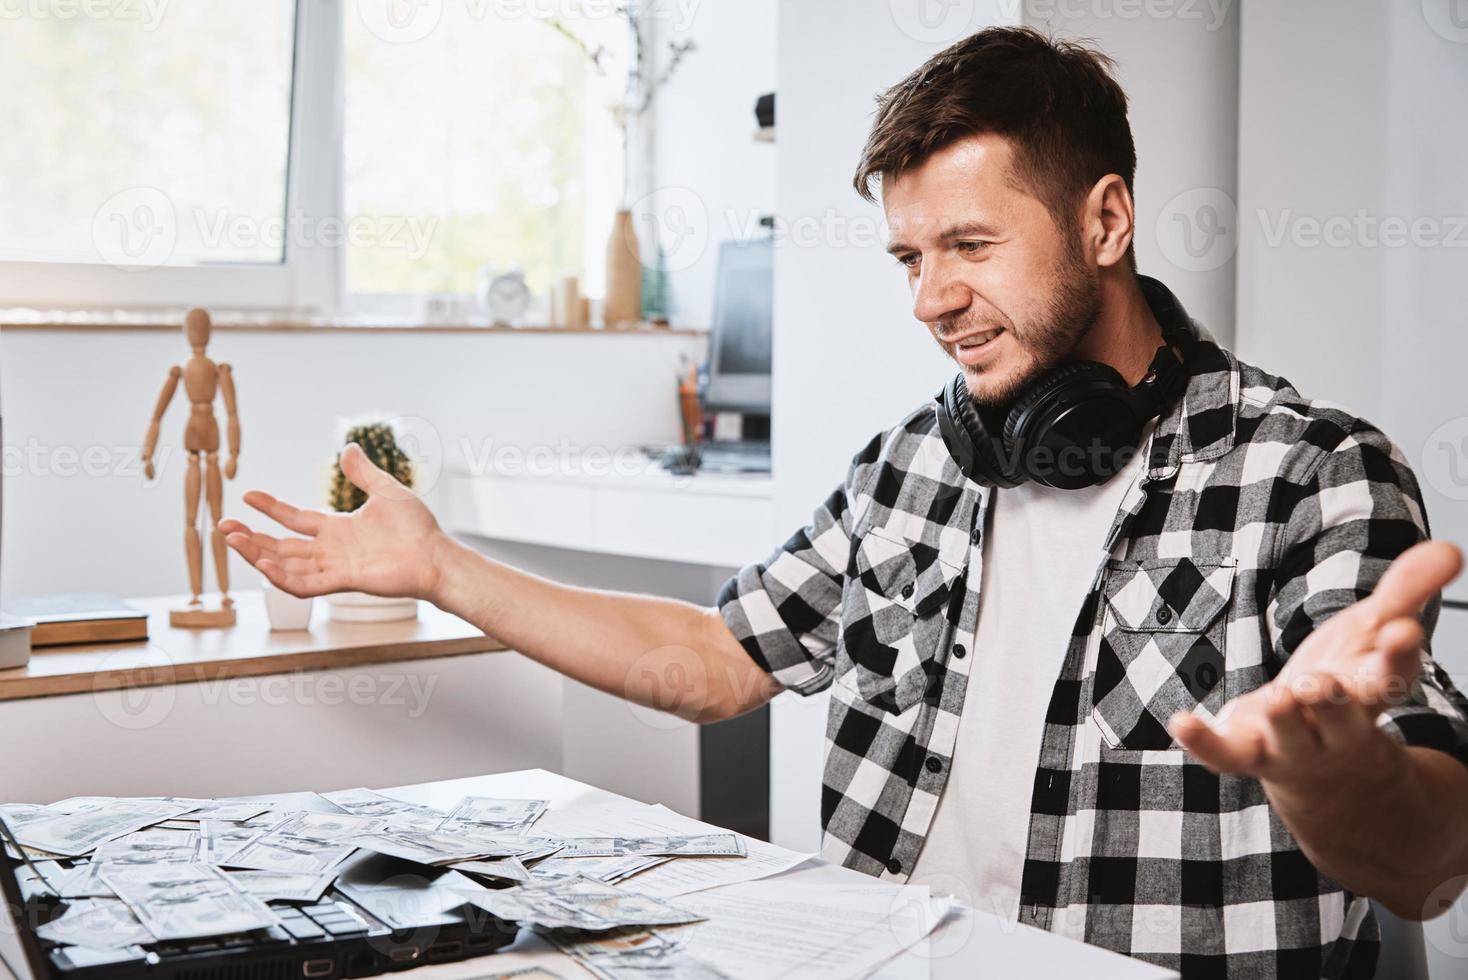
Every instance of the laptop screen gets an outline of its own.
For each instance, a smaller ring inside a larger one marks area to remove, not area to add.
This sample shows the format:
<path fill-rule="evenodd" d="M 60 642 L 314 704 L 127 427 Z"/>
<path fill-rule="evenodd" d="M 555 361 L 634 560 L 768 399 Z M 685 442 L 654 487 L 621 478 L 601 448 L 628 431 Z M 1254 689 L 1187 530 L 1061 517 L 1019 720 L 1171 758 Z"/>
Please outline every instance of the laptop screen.
<path fill-rule="evenodd" d="M 25 903 L 17 874 L 20 862 L 9 856 L 4 847 L 0 845 L 0 897 L 3 897 L 4 919 L 0 923 L 0 958 L 17 980 L 35 980 L 47 974 L 37 938 L 25 920 Z M 0 819 L 0 843 L 14 840 L 4 821 Z"/>

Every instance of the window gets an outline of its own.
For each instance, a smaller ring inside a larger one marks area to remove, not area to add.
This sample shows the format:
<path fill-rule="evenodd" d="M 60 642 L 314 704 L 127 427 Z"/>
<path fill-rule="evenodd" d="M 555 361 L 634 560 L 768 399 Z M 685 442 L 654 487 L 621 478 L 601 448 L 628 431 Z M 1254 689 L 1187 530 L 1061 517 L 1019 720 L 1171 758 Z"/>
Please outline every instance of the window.
<path fill-rule="evenodd" d="M 217 0 L 182 4 L 15 5 L 4 10 L 5 54 L 0 66 L 0 130 L 13 137 L 0 141 L 0 261 L 35 263 L 38 275 L 48 266 L 101 266 L 130 270 L 239 265 L 278 266 L 283 263 L 291 109 L 294 14 L 292 3 L 241 4 Z"/>
<path fill-rule="evenodd" d="M 372 308 L 383 294 L 472 293 L 482 265 L 523 268 L 532 291 L 544 294 L 562 273 L 583 274 L 598 237 L 603 249 L 621 175 L 620 143 L 599 100 L 605 82 L 595 76 L 582 52 L 541 18 L 513 15 L 506 5 L 444 4 L 430 30 L 399 33 L 367 20 L 359 4 L 345 11 L 345 101 L 344 184 L 345 212 L 354 234 L 346 249 L 345 289 L 355 306 Z M 624 42 L 616 17 L 582 18 L 571 24 L 578 35 L 611 47 Z"/>
<path fill-rule="evenodd" d="M 0 7 L 6 54 L 0 61 L 0 126 L 27 139 L 0 141 L 0 305 L 164 307 L 200 301 L 229 306 L 417 314 L 426 294 L 472 294 L 482 266 L 524 268 L 532 290 L 542 295 L 565 272 L 583 276 L 583 291 L 598 291 L 601 259 L 623 176 L 620 137 L 605 106 L 609 81 L 591 68 L 584 53 L 527 5 L 402 3 L 398 0 L 197 0 L 170 4 L 101 3 Z M 574 32 L 618 58 L 626 49 L 625 23 L 615 16 L 575 17 Z"/>

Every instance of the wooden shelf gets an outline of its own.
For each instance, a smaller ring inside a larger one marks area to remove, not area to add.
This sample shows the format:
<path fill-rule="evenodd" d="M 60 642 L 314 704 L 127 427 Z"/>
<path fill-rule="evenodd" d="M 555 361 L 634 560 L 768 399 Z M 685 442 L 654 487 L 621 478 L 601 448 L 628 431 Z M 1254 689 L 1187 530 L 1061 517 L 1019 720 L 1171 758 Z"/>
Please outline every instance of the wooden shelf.
<path fill-rule="evenodd" d="M 655 326 L 649 323 L 629 324 L 606 327 L 542 325 L 518 327 L 473 322 L 433 324 L 410 320 L 359 316 L 320 317 L 280 313 L 210 312 L 214 330 L 270 332 L 325 332 L 334 331 L 444 333 L 622 335 L 653 336 L 705 336 L 707 331 L 700 328 Z M 184 310 L 137 311 L 43 311 L 24 309 L 0 310 L 0 330 L 133 331 L 181 331 Z"/>
<path fill-rule="evenodd" d="M 28 665 L 0 671 L 0 701 L 124 688 L 154 686 L 389 663 L 504 650 L 504 646 L 464 621 L 421 601 L 417 620 L 377 623 L 341 623 L 329 621 L 325 600 L 317 600 L 308 630 L 271 632 L 259 590 L 245 590 L 234 596 L 239 621 L 231 628 L 191 630 L 170 627 L 168 610 L 186 606 L 186 596 L 127 599 L 128 604 L 149 613 L 149 641 L 45 647 L 33 650 Z"/>

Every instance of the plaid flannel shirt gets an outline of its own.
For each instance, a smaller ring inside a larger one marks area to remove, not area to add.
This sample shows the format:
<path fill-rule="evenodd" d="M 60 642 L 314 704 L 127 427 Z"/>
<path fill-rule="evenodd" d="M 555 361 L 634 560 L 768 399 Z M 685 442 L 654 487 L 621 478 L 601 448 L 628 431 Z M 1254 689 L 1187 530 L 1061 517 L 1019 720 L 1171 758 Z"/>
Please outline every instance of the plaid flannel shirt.
<path fill-rule="evenodd" d="M 1373 972 L 1380 936 L 1369 903 L 1316 871 L 1253 778 L 1214 775 L 1179 748 L 1163 726 L 1178 708 L 1215 716 L 1224 703 L 1269 682 L 1307 635 L 1336 611 L 1369 594 L 1392 559 L 1429 533 L 1421 497 L 1407 461 L 1380 431 L 1336 407 L 1304 398 L 1285 381 L 1245 364 L 1204 338 L 1188 352 L 1186 391 L 1160 419 L 1146 446 L 1149 468 L 1128 491 L 1097 559 L 1049 705 L 1034 780 L 1019 921 L 1180 970 L 1186 977 L 1365 977 Z M 846 479 L 799 532 L 763 562 L 744 568 L 719 591 L 722 617 L 753 659 L 785 687 L 805 695 L 831 688 L 821 812 L 826 856 L 866 873 L 902 881 L 914 866 L 948 776 L 972 658 L 999 653 L 971 649 L 980 604 L 977 586 L 985 513 L 997 491 L 965 478 L 942 439 L 931 403 L 872 440 L 855 458 Z M 1435 747 L 1468 763 L 1468 704 L 1424 649 L 1422 677 L 1409 701 L 1381 714 L 1379 725 L 1405 743 Z M 1440 605 L 1435 601 L 1423 615 L 1429 637 Z"/>

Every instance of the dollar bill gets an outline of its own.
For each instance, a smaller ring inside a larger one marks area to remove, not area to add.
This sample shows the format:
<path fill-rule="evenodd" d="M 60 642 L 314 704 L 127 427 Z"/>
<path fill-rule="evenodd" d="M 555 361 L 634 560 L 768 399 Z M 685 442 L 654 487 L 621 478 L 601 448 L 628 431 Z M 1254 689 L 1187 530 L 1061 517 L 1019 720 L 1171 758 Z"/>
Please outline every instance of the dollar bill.
<path fill-rule="evenodd" d="M 468 796 L 461 799 L 445 819 L 439 829 L 450 830 L 460 827 L 476 828 L 505 831 L 529 827 L 546 809 L 548 804 L 545 800 L 508 799 Z"/>
<path fill-rule="evenodd" d="M 519 858 L 511 856 L 497 859 L 466 861 L 449 865 L 455 870 L 523 883 L 531 881 L 531 873 Z"/>
<path fill-rule="evenodd" d="M 411 830 L 423 832 L 436 830 L 447 814 L 439 810 L 386 797 L 367 788 L 357 788 L 321 794 L 330 801 L 355 816 L 381 818 L 390 830 Z"/>
<path fill-rule="evenodd" d="M 518 887 L 471 894 L 468 901 L 501 918 L 551 929 L 577 929 L 599 931 L 628 926 L 670 925 L 701 921 L 703 917 L 659 900 L 625 891 L 583 876 L 548 882 L 536 882 Z"/>
<path fill-rule="evenodd" d="M 567 857 L 556 855 L 536 864 L 530 873 L 533 879 L 547 881 L 569 878 L 579 874 L 605 883 L 612 884 L 630 877 L 640 872 L 673 859 L 669 857 L 636 855 L 601 857 Z"/>
<path fill-rule="evenodd" d="M 252 801 L 238 801 L 203 799 L 164 798 L 182 804 L 192 804 L 192 809 L 178 815 L 177 820 L 198 822 L 207 819 L 234 822 L 241 822 L 271 811 L 271 804 Z"/>
<path fill-rule="evenodd" d="M 179 804 L 144 800 L 114 800 L 94 809 L 83 809 L 30 822 L 13 831 L 17 841 L 26 847 L 72 857 L 86 855 L 103 843 L 141 829 L 157 822 L 177 816 L 184 807 Z"/>
<path fill-rule="evenodd" d="M 358 846 L 375 852 L 427 865 L 445 865 L 484 857 L 482 845 L 455 835 L 435 832 L 395 831 L 384 830 L 379 832 L 357 835 L 350 840 Z"/>
<path fill-rule="evenodd" d="M 696 834 L 638 838 L 616 837 L 589 837 L 564 839 L 565 848 L 557 855 L 564 858 L 580 858 L 649 855 L 675 857 L 746 857 L 747 849 L 737 834 Z"/>
<path fill-rule="evenodd" d="M 219 869 L 208 865 L 195 863 L 160 865 L 103 872 L 103 879 L 126 904 L 152 936 L 159 941 L 239 933 L 278 924 L 278 919 L 261 900 L 244 892 Z"/>
<path fill-rule="evenodd" d="M 233 822 L 206 818 L 199 821 L 200 849 L 199 860 L 212 864 L 221 864 L 247 843 L 262 833 L 263 828 L 242 822 Z"/>
<path fill-rule="evenodd" d="M 135 832 L 99 845 L 93 853 L 92 864 L 140 865 L 197 861 L 200 851 L 200 835 L 198 831 L 183 831 L 149 829 Z"/>
<path fill-rule="evenodd" d="M 225 871 L 226 876 L 244 891 L 262 901 L 317 902 L 336 879 L 336 874 L 332 869 L 317 875 L 288 872 L 245 869 Z"/>
<path fill-rule="evenodd" d="M 338 865 L 356 850 L 356 845 L 341 838 L 375 829 L 373 822 L 343 815 L 330 815 L 303 811 L 290 814 L 272 827 L 264 829 L 219 863 L 230 868 L 283 871 L 305 874 L 320 874 Z"/>
<path fill-rule="evenodd" d="M 152 934 L 143 926 L 125 903 L 115 899 L 90 899 L 71 903 L 63 914 L 49 922 L 37 926 L 35 932 L 41 939 L 65 945 L 80 945 L 98 948 L 120 948 L 154 941 Z"/>
<path fill-rule="evenodd" d="M 19 803 L 0 804 L 0 817 L 13 832 L 17 828 L 33 822 L 57 815 L 60 812 L 43 805 Z"/>

